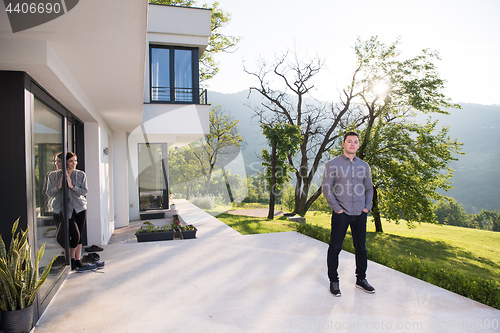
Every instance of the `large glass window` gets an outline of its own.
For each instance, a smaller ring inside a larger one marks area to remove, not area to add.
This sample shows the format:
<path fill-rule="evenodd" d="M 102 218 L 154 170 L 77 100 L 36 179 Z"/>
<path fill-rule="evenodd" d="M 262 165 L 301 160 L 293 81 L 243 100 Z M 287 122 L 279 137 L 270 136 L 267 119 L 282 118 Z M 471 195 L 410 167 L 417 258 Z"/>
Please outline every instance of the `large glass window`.
<path fill-rule="evenodd" d="M 170 50 L 163 48 L 152 48 L 151 51 L 151 101 L 171 101 L 170 94 Z"/>
<path fill-rule="evenodd" d="M 150 63 L 151 102 L 199 103 L 198 80 L 198 50 L 166 46 L 150 46 Z"/>
<path fill-rule="evenodd" d="M 140 172 L 138 181 L 139 183 L 140 211 L 168 208 L 168 194 L 167 171 L 168 162 L 167 161 L 167 149 L 166 144 L 139 144 L 138 150 L 139 154 L 139 168 Z"/>
<path fill-rule="evenodd" d="M 175 55 L 175 95 L 176 101 L 189 102 L 193 102 L 193 84 L 192 61 L 192 52 L 189 50 L 182 50 L 176 49 L 174 53 Z"/>
<path fill-rule="evenodd" d="M 63 117 L 35 97 L 34 104 L 34 132 L 35 192 L 37 245 L 38 249 L 45 243 L 45 253 L 40 263 L 40 274 L 52 257 L 58 257 L 53 265 L 47 282 L 42 285 L 39 294 L 43 299 L 61 274 L 66 263 L 64 252 L 66 240 L 62 217 L 63 199 L 59 192 L 52 191 L 56 174 L 62 172 L 62 160 L 56 157 L 62 152 L 63 144 Z"/>

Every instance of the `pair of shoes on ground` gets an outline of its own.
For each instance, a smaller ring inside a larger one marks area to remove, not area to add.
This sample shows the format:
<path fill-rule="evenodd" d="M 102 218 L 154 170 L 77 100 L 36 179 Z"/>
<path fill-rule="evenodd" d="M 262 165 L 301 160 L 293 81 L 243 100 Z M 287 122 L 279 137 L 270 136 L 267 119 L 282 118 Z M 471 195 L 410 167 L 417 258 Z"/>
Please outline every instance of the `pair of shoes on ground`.
<path fill-rule="evenodd" d="M 100 269 L 104 268 L 105 264 L 106 263 L 102 261 L 98 261 L 100 256 L 96 255 L 98 256 L 91 256 L 86 258 L 86 262 L 88 262 L 89 258 L 91 261 L 90 263 L 83 263 L 82 261 L 84 260 L 78 260 L 72 259 L 71 262 L 71 266 L 72 270 L 79 272 L 95 271 L 96 269 Z M 92 259 L 97 259 L 98 260 L 94 260 Z"/>
<path fill-rule="evenodd" d="M 74 270 L 79 273 L 95 271 L 98 269 L 100 269 L 104 268 L 105 264 L 105 262 L 95 262 L 97 263 L 86 264 L 80 267 L 78 267 Z"/>
<path fill-rule="evenodd" d="M 361 289 L 367 293 L 371 294 L 375 293 L 375 289 L 370 285 L 366 279 L 358 279 L 356 282 L 356 287 Z M 334 297 L 339 297 L 341 296 L 341 292 L 339 287 L 339 283 L 338 281 L 336 282 L 331 282 L 330 285 L 330 291 Z"/>
<path fill-rule="evenodd" d="M 103 251 L 103 248 L 98 246 L 94 244 L 95 245 L 89 246 L 91 247 L 86 247 L 85 250 L 87 252 L 98 252 Z"/>
<path fill-rule="evenodd" d="M 95 253 L 91 253 L 84 255 L 81 260 L 83 264 L 84 263 L 94 263 L 100 261 L 100 257 L 99 254 Z"/>
<path fill-rule="evenodd" d="M 95 253 L 89 253 L 91 254 L 84 255 L 81 260 L 82 263 L 85 263 L 89 265 L 96 265 L 96 269 L 100 269 L 104 268 L 105 264 L 105 262 L 104 261 L 100 261 L 100 257 L 99 254 Z"/>

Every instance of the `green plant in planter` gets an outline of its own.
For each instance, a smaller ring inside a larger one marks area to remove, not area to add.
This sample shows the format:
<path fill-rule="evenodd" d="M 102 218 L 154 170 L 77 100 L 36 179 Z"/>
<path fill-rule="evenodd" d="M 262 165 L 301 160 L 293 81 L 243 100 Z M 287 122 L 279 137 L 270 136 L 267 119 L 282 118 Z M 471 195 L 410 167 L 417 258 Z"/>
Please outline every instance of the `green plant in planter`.
<path fill-rule="evenodd" d="M 194 226 L 189 224 L 190 225 L 187 225 L 183 227 L 182 226 L 182 230 L 187 231 L 191 230 L 195 230 L 195 227 Z"/>
<path fill-rule="evenodd" d="M 136 234 L 145 233 L 162 232 L 169 231 L 173 231 L 172 227 L 168 224 L 165 225 L 161 227 L 156 226 L 151 223 L 152 222 L 147 221 L 143 223 L 143 224 L 136 232 Z"/>
<path fill-rule="evenodd" d="M 172 231 L 174 230 L 171 225 L 167 224 L 165 225 L 160 228 L 162 232 L 163 231 Z"/>
<path fill-rule="evenodd" d="M 14 311 L 26 308 L 32 305 L 39 289 L 48 277 L 52 264 L 57 257 L 54 257 L 44 269 L 42 274 L 38 278 L 38 266 L 44 252 L 45 246 L 45 242 L 36 253 L 34 265 L 31 260 L 31 247 L 28 243 L 28 233 L 29 227 L 24 233 L 21 229 L 16 233 L 19 221 L 18 218 L 12 227 L 12 240 L 8 252 L 2 238 L 0 236 L 0 307 L 2 311 Z"/>
<path fill-rule="evenodd" d="M 180 231 L 182 228 L 179 218 L 178 214 L 173 216 L 172 228 L 177 231 Z"/>

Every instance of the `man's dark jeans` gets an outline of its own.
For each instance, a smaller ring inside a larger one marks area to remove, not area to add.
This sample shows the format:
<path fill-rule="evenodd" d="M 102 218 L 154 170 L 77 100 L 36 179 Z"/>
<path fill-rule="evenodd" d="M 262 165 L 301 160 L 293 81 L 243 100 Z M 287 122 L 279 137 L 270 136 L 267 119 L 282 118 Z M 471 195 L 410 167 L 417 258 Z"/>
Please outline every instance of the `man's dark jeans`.
<path fill-rule="evenodd" d="M 344 213 L 339 214 L 335 213 L 332 214 L 331 231 L 331 238 L 328 250 L 327 257 L 328 275 L 330 282 L 339 282 L 338 274 L 339 254 L 341 250 L 348 226 L 350 225 L 354 247 L 355 248 L 356 274 L 357 279 L 366 279 L 367 261 L 366 236 L 366 231 L 367 213 L 363 212 L 361 215 L 355 216 L 351 216 Z"/>

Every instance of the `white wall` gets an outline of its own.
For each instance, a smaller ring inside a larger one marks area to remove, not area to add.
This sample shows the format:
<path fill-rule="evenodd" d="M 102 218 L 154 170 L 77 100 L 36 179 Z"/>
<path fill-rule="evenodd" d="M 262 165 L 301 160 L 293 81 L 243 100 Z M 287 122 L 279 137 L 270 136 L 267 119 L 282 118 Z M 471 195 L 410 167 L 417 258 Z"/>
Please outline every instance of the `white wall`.
<path fill-rule="evenodd" d="M 114 201 L 115 223 L 115 228 L 119 228 L 127 226 L 129 223 L 129 189 L 128 176 L 129 170 L 128 165 L 127 138 L 126 131 L 113 132 L 113 169 Z"/>
<path fill-rule="evenodd" d="M 127 147 L 128 157 L 127 161 L 128 169 L 128 185 L 130 189 L 128 193 L 129 213 L 129 217 L 131 221 L 140 220 L 139 210 L 140 208 L 139 204 L 138 181 L 138 176 L 139 172 L 138 167 L 138 142 L 144 143 L 145 141 L 142 135 L 142 131 L 139 127 L 131 133 L 127 133 Z"/>
<path fill-rule="evenodd" d="M 87 240 L 89 245 L 93 244 L 100 245 L 107 244 L 114 230 L 114 216 L 110 216 L 109 204 L 110 200 L 110 195 L 113 195 L 113 189 L 109 189 L 109 168 L 108 164 L 112 156 L 108 155 L 104 155 L 104 148 L 109 147 L 113 142 L 108 142 L 108 138 L 112 133 L 108 126 L 104 123 L 90 122 L 84 123 L 85 148 L 85 169 L 87 177 L 88 188 L 87 201 Z"/>

